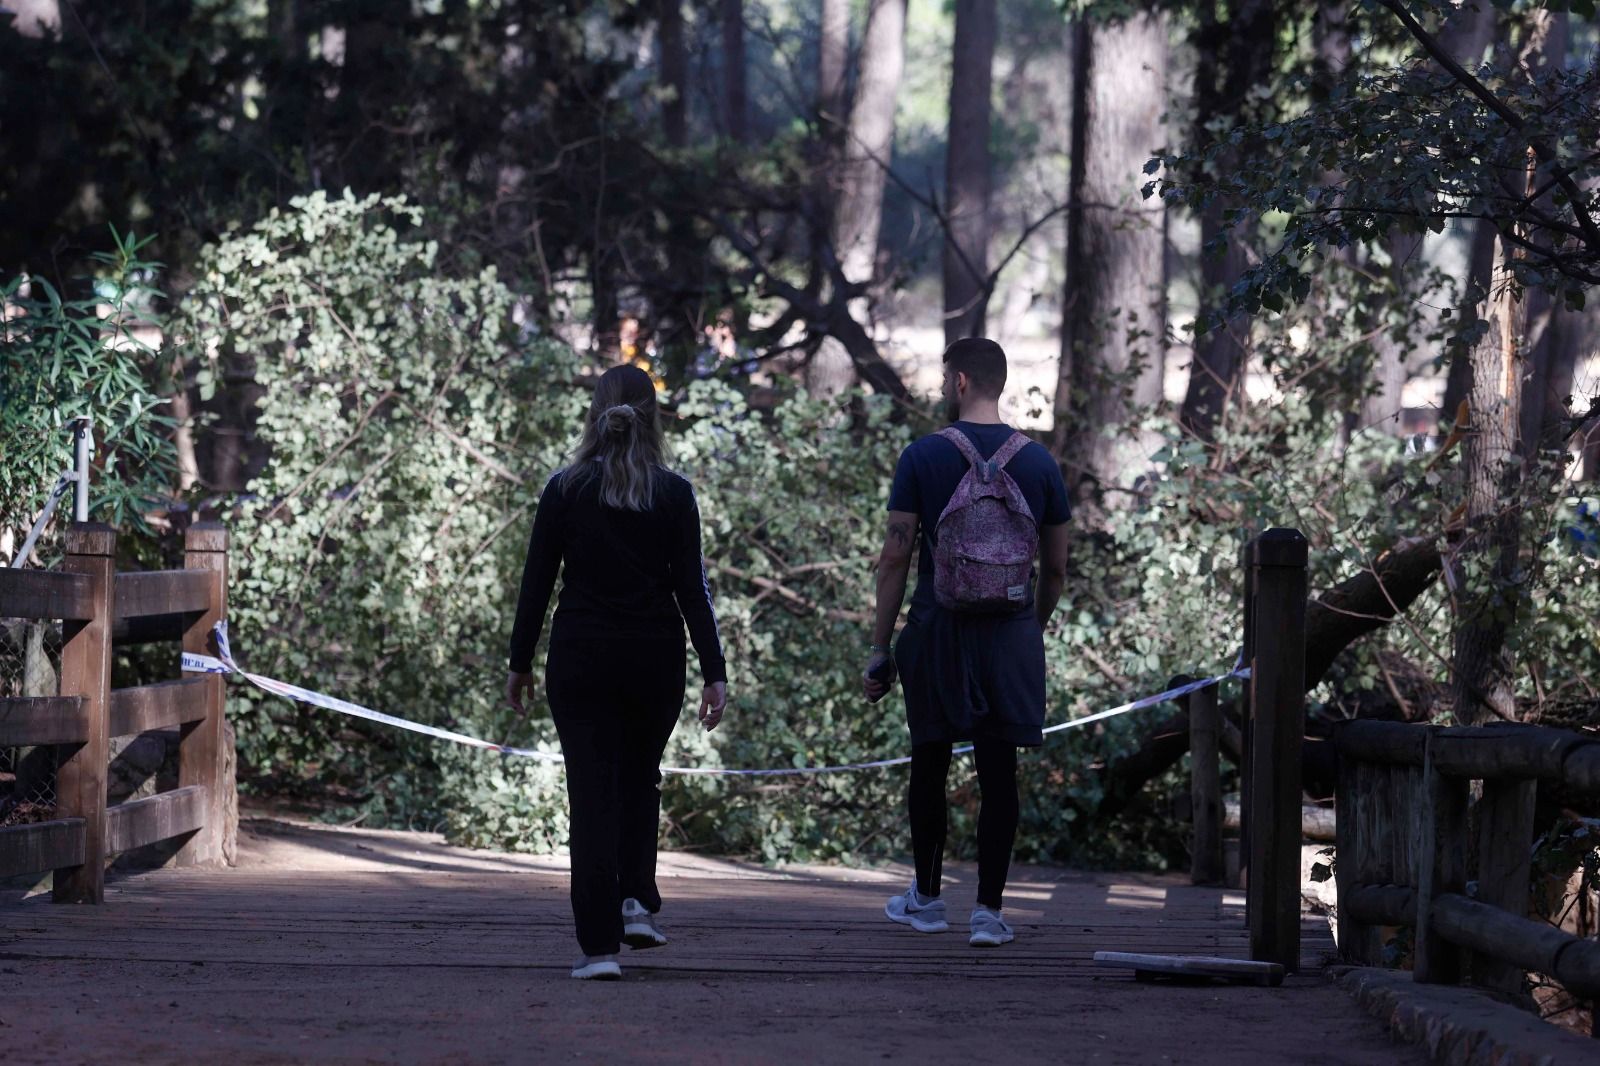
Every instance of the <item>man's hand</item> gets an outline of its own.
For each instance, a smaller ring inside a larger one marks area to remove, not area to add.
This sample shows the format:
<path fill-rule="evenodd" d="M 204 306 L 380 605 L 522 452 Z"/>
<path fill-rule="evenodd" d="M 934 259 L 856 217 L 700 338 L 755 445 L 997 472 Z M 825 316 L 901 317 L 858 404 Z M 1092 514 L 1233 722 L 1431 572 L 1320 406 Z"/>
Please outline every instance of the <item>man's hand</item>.
<path fill-rule="evenodd" d="M 706 731 L 711 731 L 720 723 L 726 707 L 727 699 L 726 682 L 717 682 L 704 686 L 698 714 L 699 720 Z"/>
<path fill-rule="evenodd" d="M 864 667 L 862 677 L 864 693 L 869 702 L 875 703 L 882 699 L 892 688 L 896 675 L 895 665 L 890 654 L 883 651 L 873 651 Z M 887 670 L 883 669 L 887 663 Z"/>
<path fill-rule="evenodd" d="M 919 520 L 915 512 L 889 511 L 885 538 L 877 563 L 876 600 L 872 638 L 873 651 L 863 671 L 862 680 L 866 699 L 875 703 L 886 695 L 894 683 L 896 672 L 888 647 L 892 640 L 904 597 L 917 540 Z"/>

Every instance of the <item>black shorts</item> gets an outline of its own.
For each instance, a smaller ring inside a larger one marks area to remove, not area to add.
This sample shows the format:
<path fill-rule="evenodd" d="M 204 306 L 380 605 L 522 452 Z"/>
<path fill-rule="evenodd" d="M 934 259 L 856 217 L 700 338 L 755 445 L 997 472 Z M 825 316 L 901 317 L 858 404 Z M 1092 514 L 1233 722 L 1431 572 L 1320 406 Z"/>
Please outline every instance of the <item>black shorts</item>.
<path fill-rule="evenodd" d="M 1042 745 L 1045 708 L 1045 662 L 1043 633 L 1031 609 L 1011 615 L 961 615 L 934 606 L 914 611 L 896 644 L 894 655 L 905 695 L 908 722 L 913 745 L 991 737 L 1021 746 Z"/>

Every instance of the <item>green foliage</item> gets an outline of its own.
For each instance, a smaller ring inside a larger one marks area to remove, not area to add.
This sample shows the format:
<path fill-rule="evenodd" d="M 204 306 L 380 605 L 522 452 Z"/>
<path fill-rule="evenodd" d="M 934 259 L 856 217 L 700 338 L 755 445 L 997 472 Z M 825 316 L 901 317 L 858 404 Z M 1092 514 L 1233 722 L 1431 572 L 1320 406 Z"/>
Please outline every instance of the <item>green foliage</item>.
<path fill-rule="evenodd" d="M 1468 73 L 1498 102 L 1499 110 L 1433 62 L 1414 41 L 1405 64 L 1348 77 L 1331 92 L 1316 93 L 1308 75 L 1285 91 L 1319 100 L 1291 115 L 1234 128 L 1213 142 L 1159 157 L 1168 176 L 1147 183 L 1145 193 L 1200 211 L 1217 204 L 1227 227 L 1216 239 L 1219 244 L 1268 227 L 1281 235 L 1228 295 L 1228 313 L 1277 311 L 1310 295 L 1314 279 L 1345 248 L 1379 243 L 1390 232 L 1441 232 L 1456 219 L 1481 219 L 1516 238 L 1520 256 L 1514 267 L 1519 285 L 1545 287 L 1564 296 L 1569 306 L 1581 308 L 1586 288 L 1600 278 L 1600 234 L 1593 221 L 1600 203 L 1593 189 L 1597 160 L 1591 149 L 1598 133 L 1597 83 L 1590 70 L 1537 73 L 1492 64 Z M 1254 146 L 1252 166 L 1217 166 L 1247 144 Z M 1573 198 L 1557 180 L 1571 177 L 1579 194 Z"/>
<path fill-rule="evenodd" d="M 499 701 L 505 643 L 533 500 L 571 438 L 586 400 L 571 353 L 513 328 L 511 294 L 490 274 L 457 280 L 436 269 L 432 246 L 398 234 L 416 215 L 403 201 L 309 198 L 211 247 L 184 328 L 188 345 L 214 359 L 251 350 L 264 392 L 257 431 L 272 446 L 273 461 L 240 505 L 232 612 L 239 653 L 251 668 L 403 715 L 498 739 L 512 727 Z M 866 398 L 854 410 L 793 397 L 762 415 L 730 386 L 709 381 L 691 388 L 671 440 L 676 465 L 698 485 L 724 634 L 733 668 L 735 710 L 717 734 L 702 734 L 687 715 L 666 756 L 670 765 L 787 766 L 854 761 L 905 751 L 905 726 L 897 702 L 868 707 L 857 694 L 882 504 L 894 458 L 911 433 L 882 401 Z M 341 794 L 378 820 L 440 826 L 463 842 L 546 849 L 565 838 L 560 770 L 462 749 L 271 700 L 240 687 L 235 704 L 242 761 L 259 787 Z M 669 833 L 677 840 L 780 860 L 863 857 L 901 850 L 903 770 L 754 782 L 672 777 L 665 789 Z M 1057 744 L 1028 766 L 1035 785 L 1023 849 L 1034 855 L 1072 855 L 1076 806 L 1058 806 L 1098 787 L 1085 755 L 1135 728 L 1117 723 L 1086 744 Z M 1066 712 L 1126 698 L 1075 655 L 1073 643 L 1113 628 L 1115 606 L 1074 611 L 1052 645 L 1052 703 Z M 1141 682 L 1187 652 L 1142 635 L 1119 661 Z M 1196 570 L 1175 550 L 1148 554 L 1175 582 L 1192 580 Z M 521 744 L 553 744 L 553 730 L 541 717 L 514 737 Z M 975 799 L 968 784 L 959 795 L 958 828 L 971 818 Z M 1137 845 L 1135 859 L 1158 860 L 1171 842 Z M 1128 847 L 1092 843 L 1087 854 L 1130 858 Z M 1217 534 L 1218 554 L 1236 550 Z"/>
<path fill-rule="evenodd" d="M 78 298 L 65 297 L 45 279 L 23 275 L 8 279 L 0 294 L 0 414 L 0 527 L 25 532 L 59 475 L 73 467 L 73 443 L 64 427 L 79 416 L 91 419 L 96 445 L 91 518 L 119 525 L 130 523 L 142 529 L 150 501 L 167 493 L 176 462 L 167 432 L 172 420 L 159 414 L 156 343 L 162 326 L 151 307 L 160 294 L 152 286 L 159 265 L 139 258 L 146 241 L 113 232 L 114 250 L 93 255 L 94 273 L 73 286 L 85 294 Z"/>
<path fill-rule="evenodd" d="M 496 707 L 503 641 L 517 575 L 517 541 L 544 473 L 553 467 L 582 397 L 566 383 L 574 369 L 570 352 L 514 325 L 512 296 L 492 270 L 457 278 L 438 270 L 435 245 L 399 235 L 417 223 L 418 211 L 400 199 L 330 199 L 318 193 L 210 246 L 184 324 L 187 345 L 209 360 L 252 352 L 263 389 L 256 432 L 272 449 L 272 461 L 240 505 L 232 614 L 240 653 L 259 670 L 416 718 L 485 733 L 506 724 Z M 372 805 L 397 815 L 430 816 L 437 810 L 440 764 L 434 743 L 271 702 L 241 689 L 240 757 L 259 771 L 349 787 Z"/>

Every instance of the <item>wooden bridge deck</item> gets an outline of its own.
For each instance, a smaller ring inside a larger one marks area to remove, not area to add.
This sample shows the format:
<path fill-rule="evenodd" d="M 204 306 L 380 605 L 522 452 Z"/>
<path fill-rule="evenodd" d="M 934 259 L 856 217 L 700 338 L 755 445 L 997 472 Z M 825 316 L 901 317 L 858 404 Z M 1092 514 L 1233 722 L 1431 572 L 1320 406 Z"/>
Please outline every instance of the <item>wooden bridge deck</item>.
<path fill-rule="evenodd" d="M 101 907 L 53 906 L 39 898 L 0 906 L 0 1052 L 5 1062 L 520 1062 L 562 1058 L 656 1062 L 971 1061 L 1384 1063 L 1421 1062 L 1418 1052 L 1397 1046 L 1318 971 L 1331 943 L 1321 919 L 1304 923 L 1306 971 L 1276 989 L 1141 984 L 1091 964 L 1097 949 L 1245 956 L 1242 895 L 1165 879 L 1018 868 L 1006 903 L 1018 942 L 991 952 L 969 948 L 962 933 L 921 936 L 885 921 L 882 900 L 905 883 L 906 871 L 773 871 L 710 860 L 664 856 L 662 881 L 669 948 L 624 956 L 625 981 L 601 986 L 567 978 L 573 956 L 565 875 L 555 862 L 450 849 L 416 834 L 323 831 L 257 822 L 247 836 L 242 866 L 227 871 L 163 870 L 116 880 Z M 974 884 L 971 870 L 957 867 L 946 886 L 953 917 L 964 919 Z"/>

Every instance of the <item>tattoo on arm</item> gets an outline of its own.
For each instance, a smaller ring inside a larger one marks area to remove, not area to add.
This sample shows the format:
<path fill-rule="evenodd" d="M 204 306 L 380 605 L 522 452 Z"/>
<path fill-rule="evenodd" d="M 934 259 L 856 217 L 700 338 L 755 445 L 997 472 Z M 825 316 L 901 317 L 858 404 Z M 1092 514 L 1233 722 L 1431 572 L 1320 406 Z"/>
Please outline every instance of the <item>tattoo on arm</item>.
<path fill-rule="evenodd" d="M 889 538 L 901 549 L 909 547 L 910 532 L 909 523 L 903 522 L 892 522 L 889 528 Z"/>

